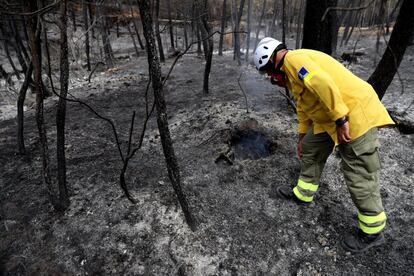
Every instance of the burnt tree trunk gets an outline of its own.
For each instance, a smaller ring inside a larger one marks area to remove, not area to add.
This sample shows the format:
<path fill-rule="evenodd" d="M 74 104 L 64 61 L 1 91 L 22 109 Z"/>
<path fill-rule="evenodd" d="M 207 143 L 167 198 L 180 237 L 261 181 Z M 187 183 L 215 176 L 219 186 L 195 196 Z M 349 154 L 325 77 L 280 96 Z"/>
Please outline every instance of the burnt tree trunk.
<path fill-rule="evenodd" d="M 173 53 L 175 49 L 174 43 L 173 26 L 172 22 L 171 5 L 171 0 L 167 0 L 167 7 L 168 17 L 169 31 L 170 37 L 171 49 Z"/>
<path fill-rule="evenodd" d="M 227 1 L 225 0 L 223 0 L 222 13 L 221 22 L 221 26 L 220 30 L 221 30 L 219 42 L 219 49 L 218 55 L 221 56 L 223 55 L 223 44 L 225 28 L 226 18 L 226 13 Z"/>
<path fill-rule="evenodd" d="M 285 43 L 286 37 L 286 0 L 282 0 L 282 42 Z"/>
<path fill-rule="evenodd" d="M 106 10 L 103 2 L 97 8 L 98 13 L 101 17 L 100 22 L 100 28 L 102 41 L 103 45 L 104 55 L 105 62 L 107 67 L 110 68 L 114 67 L 113 54 L 108 32 L 108 27 L 106 15 Z"/>
<path fill-rule="evenodd" d="M 46 55 L 47 65 L 47 74 L 49 78 L 50 84 L 53 92 L 55 92 L 54 85 L 52 77 L 51 59 L 50 55 L 48 39 L 46 26 L 43 26 L 43 33 L 44 37 L 43 41 L 44 49 Z"/>
<path fill-rule="evenodd" d="M 201 34 L 199 33 L 201 33 L 199 21 L 198 19 L 195 25 L 196 25 L 196 30 L 197 46 L 197 55 L 200 56 L 201 56 L 202 52 L 201 46 L 202 42 Z M 205 51 L 205 48 L 203 48 L 204 50 Z M 205 52 L 203 53 L 205 54 Z"/>
<path fill-rule="evenodd" d="M 347 13 L 345 25 L 345 30 L 344 28 L 343 35 L 341 41 L 341 47 L 345 42 L 345 45 L 350 37 L 350 34 L 352 34 L 351 30 L 355 23 L 358 15 L 358 12 L 356 11 L 352 11 L 348 13 Z M 356 0 L 354 0 L 349 2 L 349 7 L 352 7 Z M 359 0 L 357 4 L 357 6 L 361 5 L 362 0 Z"/>
<path fill-rule="evenodd" d="M 13 33 L 15 43 L 16 47 L 15 49 L 17 56 L 18 59 L 23 71 L 26 72 L 27 70 L 27 66 L 28 62 L 30 59 L 28 56 L 27 52 L 23 43 L 16 24 L 15 20 L 10 20 L 9 23 L 11 29 Z"/>
<path fill-rule="evenodd" d="M 251 26 L 251 16 L 252 4 L 252 0 L 248 0 L 247 20 L 247 29 L 246 46 L 246 53 L 245 60 L 248 61 L 249 57 L 250 46 L 250 42 Z"/>
<path fill-rule="evenodd" d="M 89 0 L 87 6 L 88 6 L 88 10 L 90 25 L 91 30 L 90 28 L 92 38 L 95 39 L 95 30 L 94 27 L 96 18 L 95 20 L 94 18 L 92 5 L 94 5 L 94 0 Z"/>
<path fill-rule="evenodd" d="M 144 50 L 145 48 L 141 38 L 135 17 L 131 2 L 130 0 L 128 3 L 130 7 L 131 19 L 133 23 L 135 32 L 137 37 L 138 42 L 140 46 L 141 50 Z"/>
<path fill-rule="evenodd" d="M 234 55 L 233 59 L 237 60 L 239 66 L 240 64 L 241 66 L 240 55 L 240 24 L 243 10 L 244 6 L 245 0 L 241 0 L 240 3 L 239 10 L 237 10 L 237 4 L 236 0 L 232 0 L 232 4 L 234 13 L 233 17 L 235 22 L 234 25 L 234 36 L 233 34 L 234 42 Z"/>
<path fill-rule="evenodd" d="M 87 0 L 83 0 L 82 4 L 83 14 L 84 23 L 85 39 L 85 50 L 86 56 L 87 70 L 90 71 L 91 71 L 90 55 L 90 50 L 89 31 L 89 23 L 88 8 L 86 3 L 84 2 Z"/>
<path fill-rule="evenodd" d="M 73 31 L 75 32 L 77 31 L 76 20 L 76 16 L 74 4 L 72 4 L 70 11 L 70 13 L 72 21 L 73 27 Z"/>
<path fill-rule="evenodd" d="M 334 13 L 329 12 L 324 21 L 321 21 L 322 17 L 324 13 L 327 8 L 332 6 L 336 6 L 337 0 L 315 0 L 313 1 L 307 0 L 305 13 L 303 33 L 302 48 L 314 49 L 330 54 L 332 53 L 332 25 L 335 19 Z"/>
<path fill-rule="evenodd" d="M 187 48 L 189 45 L 188 34 L 187 27 L 188 29 L 188 24 L 187 20 L 189 13 L 188 5 L 186 5 L 185 12 L 183 15 L 184 19 L 184 24 L 183 28 L 184 36 L 184 44 L 185 42 L 184 48 Z"/>
<path fill-rule="evenodd" d="M 276 28 L 276 24 L 277 8 L 279 4 L 279 0 L 274 0 L 273 11 L 272 19 L 270 25 L 269 32 L 269 36 L 271 37 L 275 37 Z"/>
<path fill-rule="evenodd" d="M 254 48 L 256 48 L 259 41 L 258 42 L 259 36 L 259 35 L 261 28 L 262 21 L 265 13 L 266 8 L 266 4 L 267 0 L 263 0 L 262 10 L 258 21 L 258 27 L 257 25 L 256 35 L 255 44 Z"/>
<path fill-rule="evenodd" d="M 302 32 L 301 31 L 303 21 L 304 11 L 304 1 L 306 0 L 299 0 L 300 2 L 299 10 L 297 19 L 296 38 L 296 42 L 295 47 L 297 50 L 300 46 L 300 41 Z"/>
<path fill-rule="evenodd" d="M 13 70 L 13 71 L 17 78 L 18 79 L 20 80 L 20 74 L 15 65 L 11 56 L 9 49 L 9 40 L 8 42 L 9 37 L 6 38 L 6 35 L 4 38 L 4 43 L 3 43 L 7 59 L 8 59 L 9 63 Z"/>
<path fill-rule="evenodd" d="M 159 8 L 160 6 L 159 1 L 161 0 L 155 0 L 155 28 L 157 41 L 158 49 L 160 60 L 161 62 L 165 62 L 165 58 L 163 48 L 162 42 L 159 25 Z M 142 24 L 144 25 L 143 19 L 141 17 Z"/>
<path fill-rule="evenodd" d="M 17 104 L 17 115 L 18 129 L 17 136 L 18 146 L 18 150 L 20 154 L 26 154 L 26 151 L 24 141 L 24 103 L 29 85 L 31 81 L 31 77 L 33 70 L 33 65 L 31 61 L 25 74 L 25 78 L 23 83 L 20 89 Z"/>
<path fill-rule="evenodd" d="M 41 145 L 42 159 L 42 168 L 43 180 L 46 185 L 51 202 L 56 209 L 56 202 L 53 190 L 54 192 L 50 171 L 50 159 L 48 149 L 48 144 L 43 112 L 44 112 L 44 99 L 41 76 L 41 58 L 40 35 L 40 28 L 38 25 L 38 16 L 34 16 L 27 19 L 28 24 L 29 38 L 32 58 L 33 66 L 33 79 L 34 91 L 36 94 L 36 120 Z M 38 10 L 37 1 L 27 1 L 28 12 L 34 12 Z"/>
<path fill-rule="evenodd" d="M 369 77 L 368 81 L 373 87 L 377 93 L 379 98 L 382 99 L 389 85 L 393 79 L 395 74 L 397 71 L 414 31 L 414 21 L 412 18 L 412 12 L 414 9 L 414 1 L 408 0 L 404 0 L 401 6 L 400 12 L 398 16 L 386 49 L 381 59 L 372 75 Z"/>
<path fill-rule="evenodd" d="M 133 33 L 129 25 L 129 23 L 127 23 L 126 26 L 128 30 L 130 36 L 133 43 L 134 48 L 136 53 L 136 56 L 139 57 L 139 51 L 136 43 L 135 40 Z"/>
<path fill-rule="evenodd" d="M 384 0 L 380 0 L 378 13 L 377 20 L 378 25 L 377 28 L 377 33 L 376 44 L 375 48 L 377 55 L 379 52 L 379 50 L 380 40 L 383 33 L 383 29 L 384 25 L 383 17 L 385 13 L 385 7 L 386 1 Z"/>
<path fill-rule="evenodd" d="M 208 95 L 209 91 L 209 78 L 211 70 L 212 61 L 213 47 L 213 40 L 211 34 L 211 27 L 209 26 L 207 13 L 208 9 L 207 4 L 207 0 L 204 0 L 204 7 L 201 6 L 200 0 L 196 0 L 196 8 L 197 16 L 199 19 L 199 26 L 201 33 L 204 46 L 205 59 L 206 63 L 205 67 L 203 85 L 203 93 Z"/>
<path fill-rule="evenodd" d="M 161 76 L 161 70 L 157 55 L 153 31 L 152 28 L 152 20 L 148 1 L 144 0 L 137 0 L 139 6 L 147 48 L 148 60 L 154 94 L 155 103 L 157 111 L 157 122 L 164 154 L 166 161 L 169 177 L 182 209 L 186 220 L 191 229 L 195 230 L 195 221 L 190 211 L 186 197 L 181 187 L 180 173 L 178 163 L 174 151 L 173 145 L 168 126 L 168 119 L 163 91 Z"/>
<path fill-rule="evenodd" d="M 67 0 L 63 0 L 60 5 L 60 35 L 61 33 L 60 42 L 60 96 L 58 102 L 56 114 L 57 142 L 57 173 L 58 179 L 59 201 L 60 210 L 65 210 L 69 205 L 69 199 L 67 187 L 66 174 L 65 140 L 65 129 L 66 107 L 66 99 L 68 90 L 69 70 L 68 52 L 67 29 L 67 19 L 66 15 L 67 7 Z"/>

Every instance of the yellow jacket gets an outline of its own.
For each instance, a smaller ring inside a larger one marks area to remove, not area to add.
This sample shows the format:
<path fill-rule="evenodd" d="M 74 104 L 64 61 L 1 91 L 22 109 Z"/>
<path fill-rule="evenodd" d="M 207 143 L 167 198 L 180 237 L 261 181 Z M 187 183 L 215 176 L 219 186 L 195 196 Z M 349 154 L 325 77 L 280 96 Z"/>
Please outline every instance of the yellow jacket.
<path fill-rule="evenodd" d="M 364 134 L 373 127 L 380 127 L 394 124 L 387 111 L 379 99 L 371 85 L 354 75 L 339 62 L 325 53 L 313 50 L 303 49 L 289 51 L 285 56 L 284 63 L 281 69 L 287 74 L 287 85 L 289 89 L 293 94 L 297 105 L 297 111 L 299 123 L 298 133 L 306 133 L 309 127 L 313 126 L 315 134 L 326 132 L 331 136 L 336 145 L 338 144 L 335 121 L 347 115 L 350 127 L 350 133 L 352 140 L 357 138 Z"/>

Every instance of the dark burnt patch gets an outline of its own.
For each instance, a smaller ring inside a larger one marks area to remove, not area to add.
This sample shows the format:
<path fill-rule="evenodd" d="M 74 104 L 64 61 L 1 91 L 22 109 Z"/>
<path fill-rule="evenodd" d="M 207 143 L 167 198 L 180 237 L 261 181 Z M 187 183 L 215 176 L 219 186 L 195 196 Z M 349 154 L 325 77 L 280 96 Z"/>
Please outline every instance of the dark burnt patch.
<path fill-rule="evenodd" d="M 266 137 L 266 134 L 257 129 L 247 129 L 241 130 L 235 132 L 232 137 L 231 142 L 233 148 L 235 159 L 250 159 L 254 160 L 266 157 L 271 155 L 275 150 L 276 144 Z"/>

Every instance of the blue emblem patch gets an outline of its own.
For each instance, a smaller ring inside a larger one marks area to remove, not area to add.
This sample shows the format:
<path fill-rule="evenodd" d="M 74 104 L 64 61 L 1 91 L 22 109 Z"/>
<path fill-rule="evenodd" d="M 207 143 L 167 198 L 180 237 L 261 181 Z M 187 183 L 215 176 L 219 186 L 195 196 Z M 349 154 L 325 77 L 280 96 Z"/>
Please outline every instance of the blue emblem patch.
<path fill-rule="evenodd" d="M 303 67 L 299 70 L 298 75 L 299 79 L 303 81 L 304 79 L 309 73 L 306 69 L 307 68 Z"/>

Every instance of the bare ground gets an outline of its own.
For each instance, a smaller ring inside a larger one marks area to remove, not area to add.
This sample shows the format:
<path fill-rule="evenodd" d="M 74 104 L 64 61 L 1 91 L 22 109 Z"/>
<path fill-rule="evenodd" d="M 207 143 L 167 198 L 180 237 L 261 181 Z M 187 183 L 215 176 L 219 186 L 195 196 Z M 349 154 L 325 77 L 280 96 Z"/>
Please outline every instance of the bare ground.
<path fill-rule="evenodd" d="M 414 264 L 414 216 L 413 197 L 414 171 L 413 136 L 400 134 L 396 129 L 380 130 L 382 171 L 381 176 L 381 191 L 389 220 L 385 233 L 387 244 L 362 254 L 352 254 L 342 251 L 338 242 L 355 224 L 355 211 L 341 173 L 339 159 L 334 155 L 329 158 L 315 203 L 308 207 L 302 207 L 275 197 L 275 188 L 280 185 L 295 184 L 299 171 L 299 163 L 296 157 L 296 119 L 285 99 L 251 67 L 237 67 L 229 56 L 214 57 L 211 79 L 211 94 L 202 95 L 203 60 L 190 55 L 179 61 L 165 89 L 172 135 L 182 175 L 183 187 L 189 199 L 191 209 L 198 221 L 198 228 L 194 233 L 187 227 L 167 175 L 155 119 L 151 120 L 142 148 L 131 162 L 127 174 L 128 187 L 139 203 L 132 205 L 123 194 L 118 183 L 121 163 L 109 125 L 77 104 L 69 104 L 67 114 L 67 175 L 71 198 L 70 208 L 62 214 L 56 213 L 49 204 L 45 187 L 42 182 L 40 149 L 32 110 L 26 114 L 26 144 L 30 153 L 26 156 L 16 155 L 15 119 L 0 121 L 0 175 L 0 275 L 98 275 L 109 274 L 142 275 L 411 275 Z M 103 114 L 113 119 L 120 133 L 122 146 L 125 151 L 132 110 L 137 110 L 135 142 L 141 129 L 144 113 L 143 95 L 147 81 L 145 56 L 135 61 L 119 61 L 117 70 L 101 73 L 90 84 L 85 83 L 72 91 Z M 213 162 L 227 147 L 226 130 L 248 118 L 256 119 L 264 133 L 277 145 L 271 156 L 254 160 L 235 160 L 233 165 Z M 413 97 L 412 60 L 414 50 L 410 47 L 400 69 L 406 92 L 401 96 L 397 77 L 384 100 L 386 107 L 402 111 Z M 54 101 L 50 101 L 46 112 L 51 156 L 55 155 Z M 368 55 L 350 68 L 365 79 L 372 70 L 372 55 Z M 250 113 L 246 114 L 244 99 L 236 81 L 242 71 L 242 86 L 247 92 Z M 171 61 L 163 66 L 165 72 Z"/>

